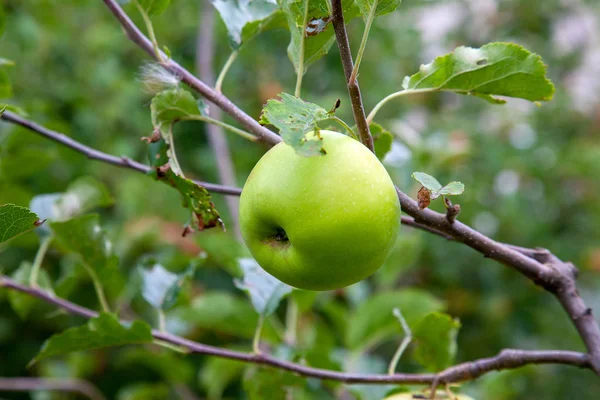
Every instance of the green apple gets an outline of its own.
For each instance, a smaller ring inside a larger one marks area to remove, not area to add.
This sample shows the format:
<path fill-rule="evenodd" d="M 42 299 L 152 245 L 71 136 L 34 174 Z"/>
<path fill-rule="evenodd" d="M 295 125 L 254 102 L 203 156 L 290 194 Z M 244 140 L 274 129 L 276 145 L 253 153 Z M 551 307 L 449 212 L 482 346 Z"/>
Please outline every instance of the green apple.
<path fill-rule="evenodd" d="M 374 154 L 358 141 L 337 132 L 319 130 L 326 154 L 312 157 L 299 156 L 292 147 L 284 143 L 277 144 L 260 159 L 247 180 L 240 198 L 240 225 L 242 236 L 252 255 L 265 270 L 280 280 L 294 287 L 311 290 L 329 290 L 344 287 L 364 279 L 381 267 L 396 239 L 400 221 L 400 207 L 394 185 L 386 170 Z"/>

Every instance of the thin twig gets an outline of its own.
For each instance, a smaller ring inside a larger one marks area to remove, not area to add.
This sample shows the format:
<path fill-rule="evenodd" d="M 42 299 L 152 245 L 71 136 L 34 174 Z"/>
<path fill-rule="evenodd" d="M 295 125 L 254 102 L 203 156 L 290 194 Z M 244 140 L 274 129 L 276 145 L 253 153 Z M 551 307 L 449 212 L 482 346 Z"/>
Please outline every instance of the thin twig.
<path fill-rule="evenodd" d="M 393 375 L 396 369 L 398 363 L 402 355 L 412 340 L 412 333 L 408 324 L 404 318 L 399 308 L 394 308 L 393 312 L 394 316 L 398 319 L 405 335 L 403 339 L 395 353 L 389 365 L 388 370 L 388 375 Z"/>
<path fill-rule="evenodd" d="M 218 93 L 222 93 L 222 87 L 225 77 L 239 53 L 239 49 L 232 51 L 232 52 L 221 70 L 217 78 L 215 85 L 215 89 Z"/>
<path fill-rule="evenodd" d="M 163 68 L 179 77 L 184 83 L 220 108 L 244 126 L 249 131 L 257 136 L 265 143 L 273 145 L 280 142 L 281 138 L 273 132 L 262 126 L 254 119 L 240 109 L 225 96 L 215 90 L 197 78 L 191 73 L 176 62 L 171 59 L 168 59 L 160 64 Z M 120 23 L 129 39 L 136 44 L 150 56 L 159 61 L 156 57 L 151 41 L 138 29 L 121 7 L 116 0 L 103 0 L 107 7 Z M 164 59 L 167 57 L 161 52 Z"/>
<path fill-rule="evenodd" d="M 151 167 L 145 165 L 128 158 L 111 155 L 92 148 L 81 143 L 61 133 L 51 130 L 6 110 L 0 119 L 20 126 L 72 149 L 85 155 L 87 158 L 100 161 L 120 167 L 127 168 L 143 173 L 147 173 L 151 171 Z M 241 189 L 236 187 L 232 187 L 194 180 L 195 183 L 202 186 L 211 192 L 237 196 L 241 195 Z"/>
<path fill-rule="evenodd" d="M 42 263 L 49 246 L 53 239 L 53 235 L 50 234 L 41 238 L 40 245 L 36 254 L 29 279 L 29 286 L 38 288 L 38 278 L 39 272 L 41 268 Z"/>
<path fill-rule="evenodd" d="M 306 30 L 308 20 L 309 0 L 304 0 L 304 6 L 303 23 L 301 31 L 300 50 L 297 72 L 297 79 L 295 89 L 294 96 L 300 98 L 301 94 L 301 88 L 304 74 L 305 70 L 304 64 L 305 54 Z"/>
<path fill-rule="evenodd" d="M 54 391 L 74 393 L 78 393 L 87 397 L 93 400 L 106 400 L 106 398 L 94 385 L 87 381 L 75 378 L 71 379 L 38 378 L 26 377 L 16 377 L 14 378 L 0 378 L 0 392 L 4 391 L 8 392 L 31 391 Z"/>
<path fill-rule="evenodd" d="M 362 102 L 361 94 L 357 78 L 351 81 L 352 72 L 354 68 L 345 25 L 342 7 L 341 0 L 332 0 L 332 20 L 347 83 L 347 87 L 352 105 L 353 113 L 354 117 L 362 143 L 374 152 L 374 144 L 373 139 L 366 121 L 364 108 Z"/>
<path fill-rule="evenodd" d="M 363 57 L 371 27 L 373 23 L 375 16 L 379 0 L 374 0 L 370 6 L 372 6 L 368 15 L 363 34 L 357 55 L 355 64 L 352 71 L 349 81 L 351 84 L 355 81 L 358 75 L 358 71 Z"/>
<path fill-rule="evenodd" d="M 561 364 L 574 366 L 582 368 L 591 368 L 589 355 L 579 352 L 555 350 L 541 351 L 533 351 L 506 349 L 496 356 L 477 360 L 456 365 L 436 374 L 414 374 L 398 373 L 393 375 L 377 374 L 346 373 L 311 367 L 278 359 L 266 354 L 246 353 L 212 346 L 196 342 L 171 334 L 153 330 L 153 338 L 185 348 L 194 353 L 209 355 L 251 363 L 265 365 L 289 371 L 303 376 L 349 383 L 367 383 L 371 384 L 392 383 L 404 383 L 429 384 L 435 381 L 442 383 L 452 383 L 472 380 L 490 371 L 518 368 L 530 364 Z M 88 318 L 98 317 L 98 313 L 43 291 L 20 284 L 5 276 L 0 275 L 0 286 L 25 293 L 57 306 L 72 314 Z"/>

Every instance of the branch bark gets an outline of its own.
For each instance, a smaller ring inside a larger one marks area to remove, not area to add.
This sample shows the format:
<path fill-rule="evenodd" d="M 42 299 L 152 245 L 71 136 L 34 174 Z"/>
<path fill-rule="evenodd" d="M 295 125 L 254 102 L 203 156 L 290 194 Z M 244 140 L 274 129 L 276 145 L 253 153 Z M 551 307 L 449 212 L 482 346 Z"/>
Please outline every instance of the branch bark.
<path fill-rule="evenodd" d="M 152 168 L 126 157 L 119 157 L 102 152 L 85 145 L 61 133 L 54 131 L 17 115 L 9 111 L 5 111 L 0 118 L 0 119 L 10 123 L 15 124 L 72 149 L 85 155 L 87 158 L 100 161 L 120 167 L 131 169 L 139 172 L 148 173 Z M 240 188 L 221 185 L 194 180 L 195 183 L 202 186 L 211 192 L 235 196 L 238 196 L 242 193 Z"/>
<path fill-rule="evenodd" d="M 83 395 L 93 400 L 106 400 L 106 398 L 94 385 L 87 381 L 79 379 L 60 379 L 40 378 L 19 377 L 15 378 L 0 378 L 0 392 L 5 391 L 9 392 L 26 391 L 39 391 L 43 390 L 76 393 Z"/>
<path fill-rule="evenodd" d="M 200 7 L 199 24 L 196 48 L 196 70 L 202 81 L 212 85 L 214 82 L 214 69 L 213 69 L 215 46 L 214 35 L 214 24 L 215 10 L 209 0 L 203 0 Z M 210 124 L 205 124 L 209 143 L 212 148 L 216 161 L 220 183 L 229 186 L 236 186 L 236 180 L 234 167 L 227 139 L 222 128 L 216 125 Z M 239 227 L 238 208 L 238 198 L 231 196 L 226 198 L 227 207 L 231 216 L 231 225 L 238 240 L 242 239 Z M 217 120 L 221 120 L 223 116 L 220 108 L 216 107 L 210 107 L 208 112 L 209 116 Z"/>
<path fill-rule="evenodd" d="M 344 382 L 350 384 L 356 383 L 379 384 L 384 383 L 445 384 L 472 380 L 490 371 L 512 369 L 531 364 L 561 364 L 574 366 L 582 368 L 591 368 L 589 355 L 577 352 L 556 350 L 536 351 L 505 349 L 496 356 L 459 364 L 435 374 L 428 373 L 422 374 L 398 373 L 391 375 L 383 374 L 379 375 L 373 374 L 347 373 L 315 368 L 278 359 L 266 354 L 247 353 L 220 348 L 196 342 L 168 333 L 152 330 L 154 338 L 188 349 L 190 352 L 237 360 L 245 362 L 269 366 L 289 371 L 307 377 Z M 97 317 L 98 313 L 94 311 L 54 296 L 40 289 L 28 287 L 20 284 L 7 277 L 0 275 L 0 286 L 27 294 L 59 307 L 70 313 L 87 318 Z"/>
<path fill-rule="evenodd" d="M 342 5 L 342 0 L 332 0 L 332 20 L 344 71 L 349 95 L 351 100 L 352 108 L 354 117 L 362 143 L 374 153 L 374 142 L 367 123 L 360 90 L 358 82 L 358 79 L 352 79 L 352 72 L 354 67 L 344 20 Z"/>
<path fill-rule="evenodd" d="M 273 132 L 262 126 L 254 119 L 240 109 L 225 96 L 217 92 L 212 88 L 197 78 L 191 73 L 176 62 L 170 59 L 163 52 L 159 52 L 165 61 L 161 63 L 162 67 L 179 77 L 187 85 L 224 111 L 240 123 L 249 131 L 256 135 L 263 142 L 272 145 L 274 145 L 281 141 L 281 138 Z M 116 0 L 102 0 L 108 8 L 121 24 L 128 38 L 136 44 L 150 56 L 159 62 L 154 51 L 152 43 L 137 27 L 131 20 L 119 5 Z"/>

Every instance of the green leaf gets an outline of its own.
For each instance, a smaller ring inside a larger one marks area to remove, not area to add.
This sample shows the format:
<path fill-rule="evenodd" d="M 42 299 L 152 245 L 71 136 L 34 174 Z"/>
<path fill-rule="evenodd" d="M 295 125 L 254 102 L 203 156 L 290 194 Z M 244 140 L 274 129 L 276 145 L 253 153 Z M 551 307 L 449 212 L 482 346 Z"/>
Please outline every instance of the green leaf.
<path fill-rule="evenodd" d="M 2 3 L 0 3 L 0 38 L 4 32 L 6 23 L 6 15 Z"/>
<path fill-rule="evenodd" d="M 119 390 L 117 396 L 117 400 L 160 400 L 169 399 L 170 393 L 169 387 L 163 383 L 139 383 L 135 384 L 129 385 Z"/>
<path fill-rule="evenodd" d="M 221 399 L 224 391 L 228 385 L 239 378 L 247 364 L 239 361 L 222 358 L 213 357 L 208 359 L 207 359 L 199 373 L 199 379 L 200 383 L 205 389 L 208 395 L 208 399 Z"/>
<path fill-rule="evenodd" d="M 291 41 L 288 47 L 288 55 L 294 66 L 296 73 L 305 73 L 310 65 L 328 52 L 335 40 L 332 24 L 330 23 L 329 12 L 326 3 L 322 1 L 314 1 L 309 2 L 308 21 L 313 21 L 321 26 L 318 32 L 304 38 L 304 64 L 303 71 L 298 72 L 299 66 L 302 38 L 306 33 L 304 25 L 303 27 L 305 10 L 306 0 L 278 0 L 279 4 L 285 15 L 291 35 Z M 354 3 L 352 2 L 343 2 L 346 3 Z"/>
<path fill-rule="evenodd" d="M 70 184 L 65 192 L 61 193 L 45 194 L 33 197 L 30 203 L 30 208 L 42 218 L 52 222 L 57 222 L 64 221 L 83 214 L 98 207 L 106 207 L 113 204 L 114 200 L 105 186 L 94 178 L 90 177 L 81 177 Z M 45 235 L 50 233 L 50 226 L 42 226 L 39 233 Z"/>
<path fill-rule="evenodd" d="M 114 253 L 112 244 L 108 239 L 104 231 L 100 226 L 99 221 L 99 216 L 95 213 L 74 218 L 63 222 L 52 222 L 50 226 L 54 233 L 58 242 L 69 251 L 78 254 L 87 265 L 97 272 L 103 269 L 114 269 L 118 261 L 117 257 Z"/>
<path fill-rule="evenodd" d="M 36 214 L 27 208 L 11 204 L 7 204 L 3 205 L 0 205 L 0 244 L 12 238 L 32 230 L 44 223 L 42 222 Z"/>
<path fill-rule="evenodd" d="M 151 343 L 153 339 L 150 326 L 146 323 L 138 320 L 126 325 L 120 322 L 113 314 L 101 313 L 98 317 L 91 319 L 84 325 L 77 327 L 68 329 L 51 337 L 43 344 L 42 348 L 33 361 L 38 361 L 45 358 L 65 354 L 72 352 L 132 344 Z"/>
<path fill-rule="evenodd" d="M 4 58 L 0 57 L 0 67 L 10 66 L 14 66 L 15 65 L 14 61 Z"/>
<path fill-rule="evenodd" d="M 13 94 L 12 89 L 8 75 L 5 71 L 1 70 L 0 71 L 0 98 L 5 98 L 12 97 Z"/>
<path fill-rule="evenodd" d="M 438 193 L 440 195 L 459 195 L 463 193 L 465 188 L 463 183 L 456 181 L 454 181 L 449 183 L 439 190 Z"/>
<path fill-rule="evenodd" d="M 40 303 L 40 300 L 30 295 L 13 290 L 8 291 L 8 299 L 11 306 L 17 315 L 23 320 L 27 319 L 30 312 L 37 303 Z M 29 285 L 29 279 L 31 274 L 32 264 L 27 261 L 23 261 L 17 270 L 12 275 L 12 279 L 18 283 Z M 51 280 L 46 270 L 42 269 L 39 272 L 37 283 L 43 289 L 48 292 L 53 293 Z"/>
<path fill-rule="evenodd" d="M 154 16 L 162 14 L 170 4 L 170 0 L 137 0 L 140 5 L 145 11 L 149 16 Z"/>
<path fill-rule="evenodd" d="M 398 8 L 401 3 L 401 0 L 379 0 L 376 5 L 375 16 L 379 16 L 384 15 L 390 13 L 394 11 Z M 376 0 L 355 0 L 358 6 L 363 17 L 366 19 L 370 13 L 373 6 Z"/>
<path fill-rule="evenodd" d="M 193 267 L 178 275 L 166 270 L 161 264 L 153 263 L 150 267 L 144 266 L 139 266 L 138 269 L 142 279 L 142 294 L 145 300 L 155 308 L 166 310 L 170 309 L 175 305 L 180 294 L 183 285 L 193 274 Z"/>
<path fill-rule="evenodd" d="M 114 362 L 116 367 L 126 373 L 132 370 L 138 370 L 142 367 L 155 372 L 166 381 L 177 383 L 191 383 L 196 373 L 196 368 L 189 358 L 183 358 L 180 354 L 167 351 L 163 351 L 159 352 L 141 347 L 132 347 L 120 351 Z"/>
<path fill-rule="evenodd" d="M 438 180 L 432 176 L 422 172 L 413 172 L 412 177 L 420 183 L 424 187 L 433 192 L 437 193 L 442 187 Z"/>
<path fill-rule="evenodd" d="M 392 314 L 393 308 L 400 308 L 405 319 L 411 327 L 428 313 L 441 310 L 443 306 L 442 302 L 426 292 L 418 289 L 406 289 L 401 291 L 378 293 L 359 306 L 349 318 L 346 340 L 348 346 L 353 349 L 375 343 L 393 336 L 398 336 L 402 335 L 397 319 Z"/>
<path fill-rule="evenodd" d="M 254 259 L 250 258 L 242 258 L 238 260 L 243 273 L 243 280 L 235 279 L 234 283 L 240 289 L 248 293 L 255 310 L 261 315 L 269 315 L 273 313 L 283 298 L 292 291 L 291 287 L 280 281 L 262 269 Z"/>
<path fill-rule="evenodd" d="M 179 88 L 162 91 L 156 94 L 151 101 L 151 115 L 153 126 L 160 129 L 164 137 L 168 132 L 170 124 L 183 117 L 202 115 L 197 101 L 189 91 Z"/>
<path fill-rule="evenodd" d="M 255 328 L 258 321 L 258 316 L 245 299 L 238 297 L 226 292 L 214 292 L 204 293 L 193 300 L 191 307 L 184 307 L 174 310 L 174 314 L 184 320 L 194 324 L 200 328 L 206 329 L 243 338 L 250 339 L 253 337 Z M 267 325 L 262 333 L 268 334 Z"/>
<path fill-rule="evenodd" d="M 392 134 L 380 125 L 374 122 L 369 125 L 371 134 L 374 140 L 375 153 L 380 160 L 384 159 L 386 155 L 392 148 L 393 138 Z"/>
<path fill-rule="evenodd" d="M 293 147 L 298 154 L 304 156 L 315 156 L 324 154 L 320 136 L 317 134 L 306 135 L 310 132 L 318 132 L 317 122 L 329 118 L 328 111 L 315 104 L 306 102 L 301 99 L 286 93 L 279 93 L 281 101 L 274 99 L 269 99 L 263 109 L 260 121 L 261 124 L 270 124 L 278 128 L 281 136 L 285 143 Z"/>
<path fill-rule="evenodd" d="M 442 187 L 438 180 L 432 176 L 422 172 L 413 172 L 412 177 L 420 183 L 424 187 L 430 191 L 430 199 L 433 200 L 443 195 L 461 195 L 464 191 L 464 184 L 460 182 L 456 181 L 451 182 L 446 185 Z"/>
<path fill-rule="evenodd" d="M 432 312 L 423 318 L 412 331 L 413 335 L 413 340 L 416 345 L 414 356 L 417 361 L 430 371 L 435 372 L 442 370 L 452 365 L 456 352 L 456 337 L 460 326 L 460 322 L 444 313 L 436 312 Z"/>
<path fill-rule="evenodd" d="M 147 174 L 155 179 L 175 188 L 182 196 L 183 202 L 183 206 L 189 209 L 191 214 L 190 219 L 183 233 L 184 236 L 196 230 L 202 230 L 214 227 L 218 225 L 224 227 L 223 223 L 218 212 L 211 201 L 211 197 L 208 191 L 203 187 L 177 174 L 170 168 L 167 153 L 169 146 L 162 137 L 159 141 L 149 144 L 148 148 L 150 163 L 154 168 Z"/>
<path fill-rule="evenodd" d="M 13 105 L 4 103 L 0 103 L 0 110 L 2 110 L 2 112 L 0 112 L 0 117 L 4 111 L 10 111 L 18 115 L 23 116 L 27 116 L 27 112 L 21 108 Z"/>
<path fill-rule="evenodd" d="M 288 398 L 288 394 L 291 390 L 304 388 L 307 384 L 306 379 L 286 371 L 278 369 L 274 369 L 257 366 L 251 366 L 246 371 L 243 382 L 244 391 L 249 400 L 280 399 Z"/>
<path fill-rule="evenodd" d="M 419 72 L 409 77 L 405 77 L 403 84 L 404 89 L 416 90 L 421 89 L 441 90 L 480 97 L 494 103 L 502 103 L 506 101 L 492 97 L 498 95 L 525 99 L 532 101 L 547 101 L 552 98 L 554 91 L 554 85 L 546 76 L 546 67 L 539 55 L 530 52 L 518 44 L 495 42 L 486 45 L 480 48 L 458 47 L 453 52 L 437 58 L 430 64 L 422 65 Z"/>
<path fill-rule="evenodd" d="M 279 9 L 276 0 L 213 0 L 212 3 L 219 13 L 227 28 L 231 46 L 235 49 L 239 48 L 242 44 L 258 34 L 266 27 L 273 16 Z"/>

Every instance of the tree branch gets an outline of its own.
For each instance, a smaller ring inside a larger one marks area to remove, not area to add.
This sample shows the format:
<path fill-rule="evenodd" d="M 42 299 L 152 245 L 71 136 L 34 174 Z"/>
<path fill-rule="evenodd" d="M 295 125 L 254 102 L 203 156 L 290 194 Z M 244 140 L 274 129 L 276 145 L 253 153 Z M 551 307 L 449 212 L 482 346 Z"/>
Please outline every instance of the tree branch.
<path fill-rule="evenodd" d="M 59 379 L 41 378 L 20 377 L 16 378 L 0 378 L 0 392 L 5 391 L 9 392 L 26 391 L 37 391 L 44 390 L 77 393 L 81 394 L 93 400 L 106 400 L 106 398 L 94 385 L 87 381 L 79 379 Z"/>
<path fill-rule="evenodd" d="M 461 242 L 489 257 L 515 269 L 536 283 L 555 295 L 571 319 L 583 340 L 591 357 L 591 364 L 596 374 L 600 376 L 600 329 L 593 316 L 591 308 L 587 307 L 577 290 L 575 282 L 576 268 L 570 263 L 565 263 L 554 256 L 546 262 L 541 262 L 520 252 L 515 249 L 493 240 L 464 224 L 446 216 L 428 209 L 420 210 L 417 202 L 397 188 L 398 197 L 403 211 L 414 218 L 414 222 L 426 226 L 428 231 L 451 237 L 455 241 Z M 369 133 L 361 98 L 360 90 L 357 81 L 350 82 L 353 66 L 343 16 L 341 0 L 332 0 L 334 28 L 356 122 L 363 141 Z"/>
<path fill-rule="evenodd" d="M 127 168 L 144 173 L 150 172 L 151 167 L 140 163 L 125 157 L 119 157 L 102 152 L 85 145 L 61 133 L 49 129 L 17 115 L 9 111 L 5 111 L 0 117 L 4 121 L 15 124 L 27 129 L 67 147 L 84 154 L 87 158 L 100 161 L 120 167 Z M 241 189 L 234 187 L 227 186 L 194 180 L 195 183 L 202 186 L 211 192 L 237 196 L 241 195 Z"/>
<path fill-rule="evenodd" d="M 346 80 L 349 95 L 351 100 L 353 113 L 354 117 L 362 143 L 374 152 L 374 142 L 367 123 L 359 86 L 358 80 L 352 78 L 352 72 L 354 67 L 344 20 L 341 0 L 332 0 L 332 20 L 341 58 Z"/>
<path fill-rule="evenodd" d="M 281 141 L 281 138 L 273 132 L 262 126 L 254 119 L 240 109 L 225 96 L 217 92 L 212 88 L 197 78 L 191 73 L 176 62 L 168 58 L 164 53 L 160 52 L 161 56 L 166 61 L 159 63 L 163 68 L 179 77 L 186 84 L 208 100 L 216 105 L 240 123 L 248 130 L 254 134 L 262 141 L 268 144 L 274 145 Z M 122 26 L 128 38 L 135 43 L 150 56 L 159 62 L 155 53 L 151 42 L 137 27 L 131 20 L 119 5 L 116 0 L 103 0 L 103 1 Z"/>
<path fill-rule="evenodd" d="M 152 333 L 154 338 L 188 349 L 190 352 L 237 360 L 245 362 L 264 365 L 289 371 L 303 376 L 349 383 L 366 383 L 370 384 L 393 383 L 437 384 L 450 383 L 472 380 L 488 372 L 496 370 L 512 369 L 531 364 L 561 364 L 574 366 L 582 368 L 591 368 L 590 357 L 586 354 L 577 352 L 553 350 L 545 351 L 532 351 L 507 349 L 492 357 L 456 365 L 436 374 L 427 373 L 421 374 L 398 373 L 391 375 L 381 375 L 340 372 L 311 367 L 278 359 L 269 355 L 240 352 L 212 346 L 196 342 L 171 334 L 153 330 Z M 87 318 L 96 317 L 99 313 L 54 296 L 42 290 L 22 285 L 5 276 L 0 275 L 0 287 L 4 287 L 22 292 L 59 307 L 70 313 Z"/>
<path fill-rule="evenodd" d="M 214 81 L 214 72 L 213 67 L 215 47 L 214 34 L 214 22 L 215 10 L 210 0 L 203 0 L 200 6 L 199 25 L 197 37 L 196 52 L 196 70 L 199 75 L 201 80 L 211 85 Z M 235 186 L 236 182 L 235 171 L 227 139 L 222 128 L 218 126 L 210 124 L 205 125 L 209 143 L 215 156 L 219 178 L 219 183 L 229 186 Z M 227 207 L 231 216 L 231 221 L 232 229 L 238 240 L 242 239 L 239 227 L 238 208 L 238 198 L 231 196 L 226 198 Z M 216 107 L 209 107 L 208 115 L 217 120 L 222 120 L 222 113 L 220 108 Z"/>

